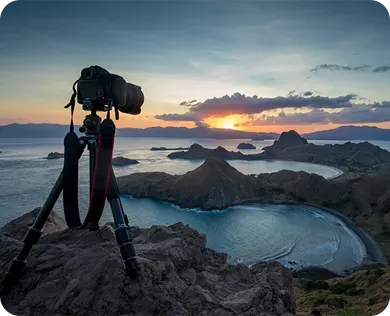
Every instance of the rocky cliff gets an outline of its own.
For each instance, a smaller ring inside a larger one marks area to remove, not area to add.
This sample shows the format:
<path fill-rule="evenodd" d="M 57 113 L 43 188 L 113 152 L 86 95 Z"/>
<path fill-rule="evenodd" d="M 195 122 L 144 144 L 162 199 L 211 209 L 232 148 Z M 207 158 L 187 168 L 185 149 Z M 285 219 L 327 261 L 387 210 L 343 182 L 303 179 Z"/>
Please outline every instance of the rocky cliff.
<path fill-rule="evenodd" d="M 51 226 L 30 253 L 26 271 L 13 291 L 2 299 L 2 303 L 9 312 L 16 315 L 156 315 L 182 316 L 199 315 L 227 316 L 232 315 L 282 315 L 286 316 L 295 314 L 295 302 L 292 285 L 292 277 L 289 271 L 276 262 L 258 263 L 250 268 L 243 265 L 230 265 L 226 263 L 227 255 L 206 248 L 206 237 L 180 222 L 170 226 L 155 226 L 146 229 L 132 228 L 140 275 L 137 281 L 126 276 L 112 225 L 107 223 L 97 231 L 76 230 L 72 231 L 66 229 L 54 213 L 49 220 Z M 33 222 L 35 213 L 26 215 L 23 219 L 17 219 L 0 231 L 0 283 L 10 262 L 22 245 L 20 230 Z"/>

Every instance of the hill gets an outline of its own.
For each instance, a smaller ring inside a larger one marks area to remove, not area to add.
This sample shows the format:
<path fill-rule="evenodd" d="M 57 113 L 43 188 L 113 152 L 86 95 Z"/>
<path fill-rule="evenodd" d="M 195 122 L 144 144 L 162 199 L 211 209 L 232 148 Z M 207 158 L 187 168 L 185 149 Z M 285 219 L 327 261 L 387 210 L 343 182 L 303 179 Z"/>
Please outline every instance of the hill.
<path fill-rule="evenodd" d="M 229 129 L 208 128 L 196 127 L 198 128 L 175 127 L 151 127 L 143 129 L 137 128 L 117 128 L 117 136 L 122 137 L 150 137 L 173 138 L 200 138 L 223 139 L 249 139 L 260 136 L 266 139 L 276 139 L 279 134 L 275 133 L 264 133 L 248 132 Z M 0 126 L 0 138 L 51 138 L 55 137 L 63 138 L 69 130 L 69 125 L 53 124 L 11 124 Z M 76 127 L 76 132 L 79 130 Z"/>
<path fill-rule="evenodd" d="M 377 127 L 371 126 L 342 126 L 335 129 L 325 130 L 306 134 L 302 135 L 307 139 L 314 140 L 377 140 L 390 141 L 390 129 L 382 129 Z"/>

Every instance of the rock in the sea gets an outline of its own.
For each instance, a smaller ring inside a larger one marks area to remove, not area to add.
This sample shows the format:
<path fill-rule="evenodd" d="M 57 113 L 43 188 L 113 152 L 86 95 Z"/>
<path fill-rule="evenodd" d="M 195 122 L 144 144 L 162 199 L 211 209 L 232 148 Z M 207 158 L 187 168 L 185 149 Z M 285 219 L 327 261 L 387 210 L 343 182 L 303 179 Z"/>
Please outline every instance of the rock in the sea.
<path fill-rule="evenodd" d="M 116 157 L 112 159 L 112 165 L 115 166 L 125 166 L 129 165 L 138 164 L 139 162 L 137 160 L 131 159 L 125 157 L 119 156 L 121 157 Z"/>
<path fill-rule="evenodd" d="M 171 153 L 167 156 L 172 159 L 200 159 L 217 158 L 225 160 L 241 159 L 245 156 L 240 152 L 229 151 L 224 148 L 220 146 L 214 149 L 205 148 L 200 145 L 195 143 L 190 147 L 188 151 L 183 151 Z"/>
<path fill-rule="evenodd" d="M 256 149 L 256 148 L 253 144 L 247 143 L 240 143 L 237 147 L 237 149 Z"/>
<path fill-rule="evenodd" d="M 176 147 L 172 148 L 162 147 L 153 147 L 149 150 L 154 151 L 170 151 L 185 150 L 189 150 L 189 147 Z"/>
<path fill-rule="evenodd" d="M 206 248 L 206 237 L 195 230 L 181 223 L 169 226 L 155 226 L 143 229 L 132 227 L 140 277 L 135 281 L 126 276 L 112 225 L 106 224 L 97 231 L 77 230 L 65 230 L 45 235 L 32 249 L 28 258 L 27 269 L 11 293 L 2 298 L 2 303 L 6 310 L 15 315 L 123 315 L 144 316 L 148 315 L 175 316 L 204 315 L 226 316 L 241 315 L 276 315 L 291 316 L 295 314 L 295 302 L 290 271 L 277 262 L 258 263 L 249 268 L 243 265 L 227 265 L 227 255 Z M 6 236 L 0 230 L 0 281 L 2 280 L 9 264 L 20 248 L 21 242 L 10 235 Z"/>
<path fill-rule="evenodd" d="M 64 158 L 64 154 L 62 153 L 55 152 L 51 152 L 51 154 L 50 152 L 46 158 L 47 159 L 57 159 Z"/>

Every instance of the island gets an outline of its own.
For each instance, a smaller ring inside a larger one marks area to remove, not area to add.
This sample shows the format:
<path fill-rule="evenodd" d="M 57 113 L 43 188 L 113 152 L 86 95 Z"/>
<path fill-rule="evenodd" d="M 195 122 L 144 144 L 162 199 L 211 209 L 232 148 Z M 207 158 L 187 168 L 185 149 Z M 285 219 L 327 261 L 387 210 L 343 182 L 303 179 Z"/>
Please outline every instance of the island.
<path fill-rule="evenodd" d="M 138 164 L 139 162 L 139 161 L 132 159 L 131 159 L 124 157 L 120 156 L 112 159 L 112 165 L 115 166 L 125 166 L 129 165 Z"/>
<path fill-rule="evenodd" d="M 237 147 L 237 149 L 256 149 L 256 148 L 253 144 L 247 143 L 240 143 Z"/>
<path fill-rule="evenodd" d="M 64 158 L 64 153 L 52 152 L 50 152 L 47 157 L 44 158 L 46 159 L 51 160 L 53 159 L 57 159 Z"/>
<path fill-rule="evenodd" d="M 162 147 L 153 147 L 149 150 L 154 151 L 172 151 L 183 150 L 187 150 L 190 148 L 188 147 L 176 147 L 172 148 Z"/>
<path fill-rule="evenodd" d="M 240 152 L 229 151 L 220 146 L 214 149 L 205 148 L 198 144 L 194 144 L 186 151 L 181 151 L 169 154 L 168 157 L 172 159 L 192 159 L 197 160 L 201 159 L 216 158 L 226 160 L 245 160 L 249 161 L 264 160 L 282 160 L 321 164 L 338 168 L 345 172 L 354 172 L 359 174 L 363 174 L 367 172 L 377 171 L 381 165 L 390 163 L 390 152 L 368 142 L 356 143 L 348 142 L 344 144 L 324 145 L 317 145 L 310 143 L 296 132 L 292 131 L 282 133 L 279 139 L 275 141 L 273 145 L 264 147 L 262 153 L 254 154 L 244 154 Z"/>

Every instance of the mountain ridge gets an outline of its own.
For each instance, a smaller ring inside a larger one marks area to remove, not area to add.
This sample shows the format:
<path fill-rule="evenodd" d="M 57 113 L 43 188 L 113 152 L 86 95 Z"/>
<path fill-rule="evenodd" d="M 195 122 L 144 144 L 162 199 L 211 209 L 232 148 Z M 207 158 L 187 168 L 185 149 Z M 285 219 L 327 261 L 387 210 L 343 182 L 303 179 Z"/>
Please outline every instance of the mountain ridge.
<path fill-rule="evenodd" d="M 117 129 L 117 136 L 122 137 L 145 137 L 168 138 L 200 138 L 223 139 L 275 139 L 279 138 L 280 133 L 268 132 L 251 132 L 229 129 L 210 128 L 198 127 L 193 128 L 181 127 L 171 127 L 173 126 L 163 127 L 156 126 L 145 128 L 133 128 L 129 127 Z M 356 126 L 346 125 L 334 129 L 324 130 L 302 134 L 303 137 L 309 140 L 364 140 L 390 141 L 390 129 L 384 129 L 373 126 Z M 29 123 L 25 124 L 13 123 L 6 125 L 0 125 L 0 138 L 53 138 L 57 137 L 62 138 L 69 130 L 69 125 L 46 123 Z M 286 126 L 286 130 L 291 129 Z"/>

